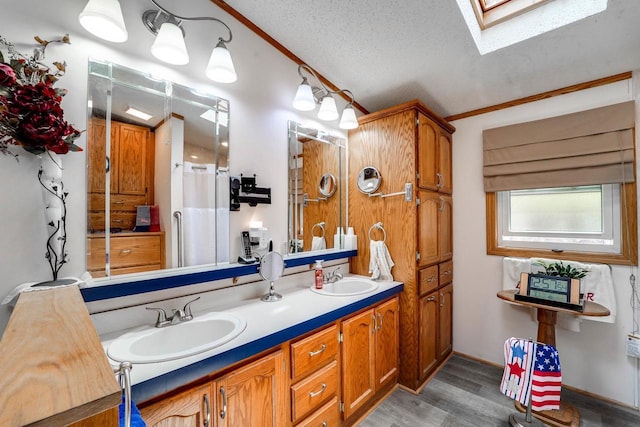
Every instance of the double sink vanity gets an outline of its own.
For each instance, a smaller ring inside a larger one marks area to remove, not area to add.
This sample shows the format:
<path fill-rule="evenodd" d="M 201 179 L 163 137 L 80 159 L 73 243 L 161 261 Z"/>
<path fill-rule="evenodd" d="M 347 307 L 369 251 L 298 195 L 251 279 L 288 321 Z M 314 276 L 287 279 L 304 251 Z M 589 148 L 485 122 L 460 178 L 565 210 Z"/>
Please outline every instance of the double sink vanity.
<path fill-rule="evenodd" d="M 398 295 L 404 286 L 398 282 L 375 282 L 363 276 L 348 276 L 327 285 L 321 290 L 311 289 L 313 271 L 300 266 L 297 273 L 284 277 L 277 282 L 278 291 L 284 298 L 275 302 L 262 302 L 259 297 L 265 290 L 265 281 L 258 281 L 199 294 L 199 299 L 189 296 L 105 312 L 92 315 L 93 335 L 97 331 L 103 352 L 101 356 L 93 356 L 93 363 L 109 370 L 122 361 L 131 361 L 132 396 L 149 427 L 164 423 L 181 426 L 290 425 L 351 425 L 396 385 L 398 370 Z M 170 323 L 163 327 L 156 327 L 158 310 L 146 310 L 151 307 L 164 310 Z M 81 425 L 107 425 L 100 414 L 83 420 Z M 85 410 L 78 419 L 92 415 Z M 137 325 L 123 330 L 122 324 Z M 342 263 L 343 272 L 349 266 Z M 49 354 L 40 354 L 45 360 Z"/>

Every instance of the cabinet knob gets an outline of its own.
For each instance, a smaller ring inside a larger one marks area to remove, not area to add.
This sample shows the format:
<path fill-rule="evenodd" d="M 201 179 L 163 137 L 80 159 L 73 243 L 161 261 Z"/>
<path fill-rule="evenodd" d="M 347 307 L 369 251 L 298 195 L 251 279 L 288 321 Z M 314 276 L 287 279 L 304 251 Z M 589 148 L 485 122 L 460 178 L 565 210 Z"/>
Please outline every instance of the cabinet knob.
<path fill-rule="evenodd" d="M 431 296 L 427 298 L 427 301 L 435 301 L 436 299 L 436 297 L 435 296 Z"/>

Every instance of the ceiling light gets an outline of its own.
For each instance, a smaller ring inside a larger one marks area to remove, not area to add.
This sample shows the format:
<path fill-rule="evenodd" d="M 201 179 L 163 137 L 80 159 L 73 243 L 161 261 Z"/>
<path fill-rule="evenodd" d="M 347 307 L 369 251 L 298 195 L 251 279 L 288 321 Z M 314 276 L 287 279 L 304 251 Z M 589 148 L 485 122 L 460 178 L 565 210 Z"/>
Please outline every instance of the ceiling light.
<path fill-rule="evenodd" d="M 141 119 L 146 121 L 150 120 L 153 116 L 147 113 L 130 106 L 129 106 L 125 113 L 130 115 Z"/>
<path fill-rule="evenodd" d="M 298 87 L 293 103 L 294 108 L 301 111 L 310 111 L 315 109 L 316 104 L 321 104 L 317 116 L 319 119 L 328 121 L 338 119 L 339 115 L 333 94 L 346 94 L 351 98 L 349 102 L 342 112 L 342 116 L 338 126 L 343 129 L 354 129 L 358 127 L 358 123 L 353 106 L 355 99 L 352 93 L 346 89 L 340 89 L 336 91 L 327 88 L 312 68 L 305 64 L 300 64 L 298 68 L 298 73 L 302 77 L 302 81 Z M 303 70 L 307 72 L 317 80 L 319 87 L 310 85 L 307 76 L 303 75 Z"/>
<path fill-rule="evenodd" d="M 111 42 L 125 42 L 128 38 L 128 34 L 125 25 L 120 4 L 118 0 L 89 0 L 84 9 L 79 16 L 79 21 L 86 30 L 98 37 Z"/>
<path fill-rule="evenodd" d="M 158 4 L 156 0 L 149 0 L 157 9 L 145 11 L 142 15 L 142 21 L 146 28 L 156 36 L 155 40 L 151 48 L 152 54 L 161 61 L 176 65 L 186 65 L 189 61 L 189 57 L 184 40 L 185 32 L 182 26 L 183 21 L 215 21 L 224 26 L 228 33 L 228 38 L 219 37 L 217 43 L 212 51 L 205 73 L 212 80 L 222 83 L 230 83 L 237 80 L 237 75 L 229 52 L 226 46 L 232 39 L 232 33 L 229 27 L 220 19 L 213 17 L 185 17 L 174 14 Z M 79 19 L 84 28 L 102 39 L 121 42 L 128 39 L 120 4 L 117 0 L 89 0 Z"/>
<path fill-rule="evenodd" d="M 168 63 L 176 65 L 186 65 L 189 61 L 189 57 L 187 52 L 182 29 L 175 24 L 168 22 L 162 24 L 154 42 L 151 48 L 151 52 L 156 58 Z"/>

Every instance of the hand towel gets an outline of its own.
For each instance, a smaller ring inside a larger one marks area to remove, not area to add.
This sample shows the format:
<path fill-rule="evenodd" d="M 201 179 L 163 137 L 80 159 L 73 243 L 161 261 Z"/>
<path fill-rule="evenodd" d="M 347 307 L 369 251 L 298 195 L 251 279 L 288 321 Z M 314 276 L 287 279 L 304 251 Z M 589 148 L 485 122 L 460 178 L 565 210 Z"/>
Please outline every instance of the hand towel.
<path fill-rule="evenodd" d="M 532 409 L 537 411 L 559 409 L 560 405 L 561 384 L 562 380 L 560 362 L 557 349 L 550 345 L 512 337 L 506 340 L 504 345 L 505 367 L 500 387 L 502 393 L 526 406 L 531 399 Z"/>
<path fill-rule="evenodd" d="M 393 277 L 391 271 L 392 267 L 395 265 L 391 257 L 387 247 L 384 241 L 378 241 L 370 240 L 370 256 L 369 273 L 372 273 L 371 278 L 375 280 L 387 280 L 392 281 Z"/>
<path fill-rule="evenodd" d="M 311 250 L 313 251 L 318 250 L 322 250 L 326 249 L 326 241 L 324 237 L 317 236 L 313 236 L 311 246 Z"/>
<path fill-rule="evenodd" d="M 130 427 L 146 427 L 146 423 L 143 419 L 139 410 L 133 401 L 131 401 L 131 414 Z M 119 406 L 119 426 L 122 427 L 126 426 L 125 419 L 125 398 L 123 393 L 121 402 Z"/>

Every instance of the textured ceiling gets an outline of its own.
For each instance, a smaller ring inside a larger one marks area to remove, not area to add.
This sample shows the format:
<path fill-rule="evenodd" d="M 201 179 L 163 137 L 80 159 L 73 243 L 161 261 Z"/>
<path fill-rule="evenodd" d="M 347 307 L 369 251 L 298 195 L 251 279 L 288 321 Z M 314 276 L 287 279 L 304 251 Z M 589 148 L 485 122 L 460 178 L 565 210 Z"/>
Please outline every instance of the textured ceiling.
<path fill-rule="evenodd" d="M 324 0 L 281 0 L 274 2 L 259 0 L 226 0 L 230 5 L 338 86 L 352 90 L 358 102 L 371 112 L 415 98 L 420 99 L 442 116 L 448 116 L 575 84 L 640 68 L 640 0 L 610 0 L 606 11 L 561 28 L 485 55 L 479 54 L 455 0 Z"/>

